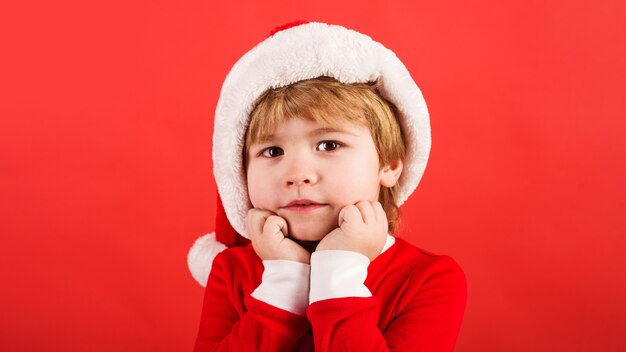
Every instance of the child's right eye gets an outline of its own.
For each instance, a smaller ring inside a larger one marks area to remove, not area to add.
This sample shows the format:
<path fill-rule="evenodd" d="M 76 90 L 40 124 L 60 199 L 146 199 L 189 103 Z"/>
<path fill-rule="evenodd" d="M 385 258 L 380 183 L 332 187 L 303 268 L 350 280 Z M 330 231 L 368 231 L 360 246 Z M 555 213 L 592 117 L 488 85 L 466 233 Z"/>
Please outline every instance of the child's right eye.
<path fill-rule="evenodd" d="M 274 158 L 276 157 L 284 154 L 282 149 L 278 147 L 268 147 L 261 152 L 261 155 L 268 158 Z"/>

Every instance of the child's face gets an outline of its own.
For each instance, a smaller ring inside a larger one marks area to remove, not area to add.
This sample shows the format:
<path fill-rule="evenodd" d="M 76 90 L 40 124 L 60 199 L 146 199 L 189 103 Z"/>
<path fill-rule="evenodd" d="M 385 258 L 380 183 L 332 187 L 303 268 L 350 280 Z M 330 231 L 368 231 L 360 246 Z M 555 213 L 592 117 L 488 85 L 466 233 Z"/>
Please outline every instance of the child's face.
<path fill-rule="evenodd" d="M 284 218 L 287 223 L 290 236 L 299 240 L 318 241 L 338 226 L 338 214 L 343 207 L 364 200 L 377 202 L 381 183 L 387 186 L 385 171 L 380 169 L 378 155 L 368 127 L 346 122 L 339 128 L 330 128 L 317 122 L 304 119 L 287 119 L 280 123 L 269 140 L 250 145 L 248 149 L 247 183 L 250 200 L 255 208 L 268 210 Z"/>

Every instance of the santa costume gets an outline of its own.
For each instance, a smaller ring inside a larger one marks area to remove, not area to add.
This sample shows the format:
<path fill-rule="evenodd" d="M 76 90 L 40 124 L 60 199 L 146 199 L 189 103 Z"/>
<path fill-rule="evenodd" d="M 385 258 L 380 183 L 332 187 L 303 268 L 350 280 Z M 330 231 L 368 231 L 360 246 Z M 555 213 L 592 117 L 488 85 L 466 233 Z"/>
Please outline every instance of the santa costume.
<path fill-rule="evenodd" d="M 401 239 L 389 235 L 382 253 L 371 262 L 361 254 L 345 251 L 322 251 L 312 253 L 310 264 L 278 260 L 261 260 L 250 245 L 245 225 L 246 214 L 251 207 L 243 168 L 242 151 L 250 114 L 258 97 L 267 90 L 322 76 L 331 77 L 342 83 L 361 83 L 379 80 L 381 95 L 397 107 L 399 122 L 404 134 L 407 153 L 396 204 L 401 205 L 417 187 L 426 166 L 431 145 L 429 115 L 423 96 L 406 68 L 393 52 L 364 34 L 335 25 L 298 22 L 279 28 L 239 59 L 225 79 L 216 109 L 213 143 L 214 174 L 219 194 L 215 231 L 198 239 L 189 252 L 188 262 L 193 278 L 207 287 L 195 351 L 325 351 L 329 350 L 382 351 L 394 350 L 419 351 L 451 351 L 454 347 L 464 312 L 466 299 L 465 276 L 456 262 L 448 256 L 436 255 L 418 248 Z"/>

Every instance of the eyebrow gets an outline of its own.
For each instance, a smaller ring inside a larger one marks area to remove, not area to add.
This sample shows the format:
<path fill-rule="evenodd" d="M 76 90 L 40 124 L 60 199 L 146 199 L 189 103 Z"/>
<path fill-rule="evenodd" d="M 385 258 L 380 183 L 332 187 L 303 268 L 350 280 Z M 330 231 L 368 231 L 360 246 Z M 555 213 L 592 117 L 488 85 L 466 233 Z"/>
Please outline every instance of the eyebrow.
<path fill-rule="evenodd" d="M 307 134 L 307 137 L 312 137 L 325 134 L 328 133 L 343 133 L 348 134 L 352 136 L 358 137 L 357 135 L 353 133 L 343 129 L 332 127 L 322 127 L 312 131 Z M 272 139 L 276 138 L 276 134 L 271 134 L 266 136 L 259 142 L 265 142 Z"/>
<path fill-rule="evenodd" d="M 327 133 L 344 133 L 349 134 L 353 136 L 357 136 L 357 135 L 353 133 L 346 130 L 333 127 L 323 127 L 312 131 L 307 135 L 310 136 L 315 136 Z"/>

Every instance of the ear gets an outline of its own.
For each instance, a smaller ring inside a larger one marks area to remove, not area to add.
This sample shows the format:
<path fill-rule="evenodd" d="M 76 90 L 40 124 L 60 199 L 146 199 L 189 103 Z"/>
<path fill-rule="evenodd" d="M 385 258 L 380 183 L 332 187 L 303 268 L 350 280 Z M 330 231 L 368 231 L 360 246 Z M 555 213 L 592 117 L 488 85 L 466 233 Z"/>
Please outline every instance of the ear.
<path fill-rule="evenodd" d="M 383 167 L 380 172 L 380 182 L 382 186 L 389 188 L 393 187 L 397 182 L 400 176 L 403 169 L 403 163 L 401 159 Z"/>

